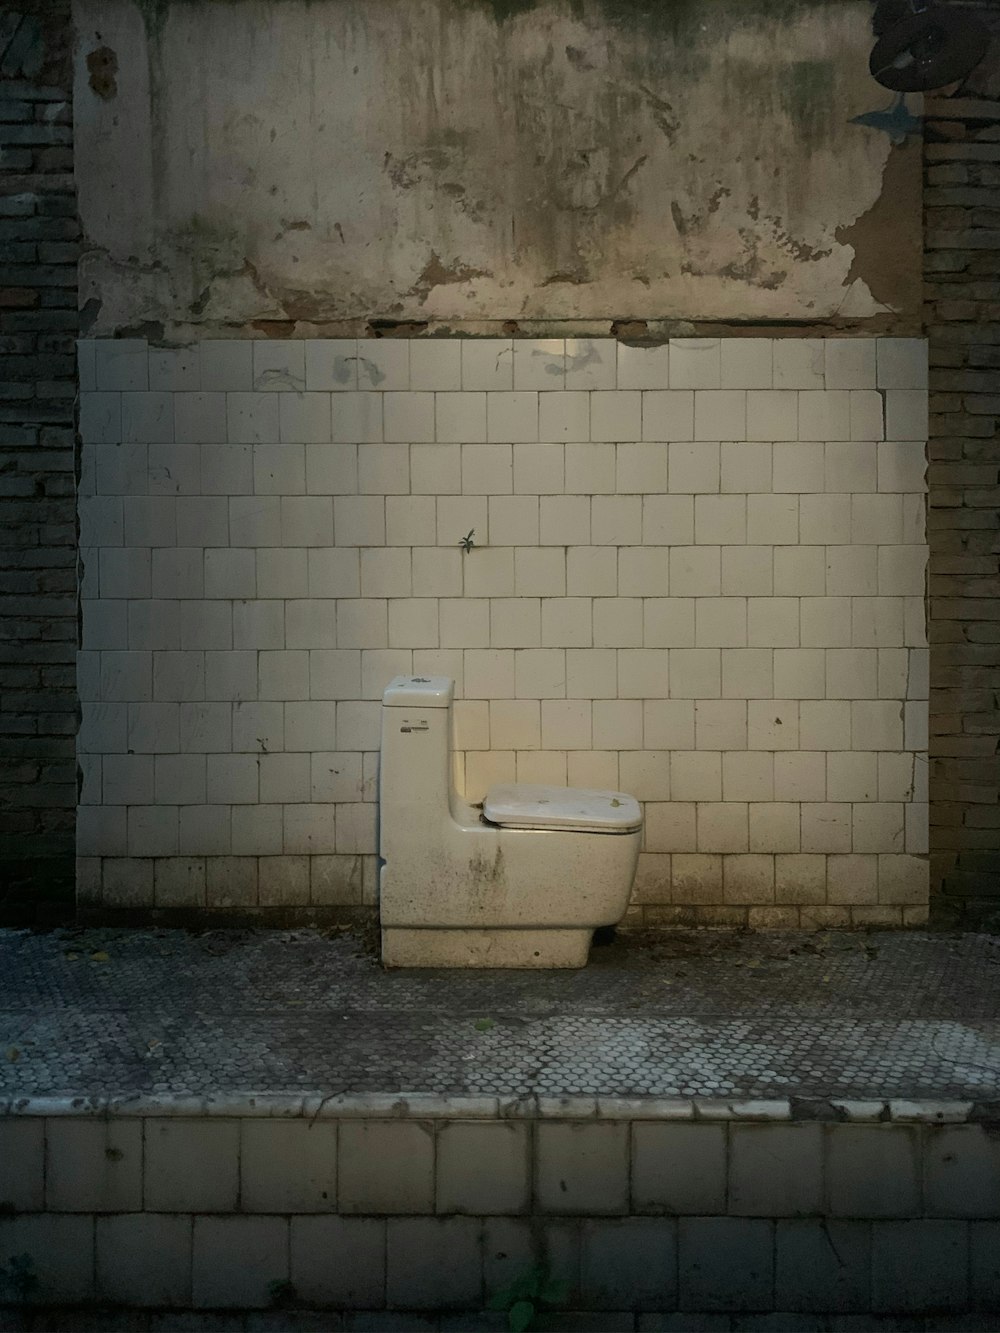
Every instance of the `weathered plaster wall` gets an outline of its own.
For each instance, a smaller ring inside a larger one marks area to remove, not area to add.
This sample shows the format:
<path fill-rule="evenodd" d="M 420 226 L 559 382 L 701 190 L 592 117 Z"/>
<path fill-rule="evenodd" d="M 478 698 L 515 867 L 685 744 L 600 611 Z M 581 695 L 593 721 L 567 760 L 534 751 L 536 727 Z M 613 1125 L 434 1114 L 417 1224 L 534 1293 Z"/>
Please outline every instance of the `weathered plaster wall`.
<path fill-rule="evenodd" d="M 892 99 L 867 75 L 871 9 L 868 0 L 697 0 L 539 0 L 124 0 L 75 0 L 77 173 L 87 243 L 80 273 L 86 323 L 95 335 L 248 329 L 270 334 L 361 333 L 370 320 L 415 321 L 464 330 L 518 320 L 521 331 L 560 322 L 560 332 L 607 331 L 612 320 L 666 321 L 661 332 L 684 333 L 683 323 L 823 322 L 846 330 L 918 332 L 920 288 L 920 147 L 892 148 L 885 132 L 850 121 Z"/>

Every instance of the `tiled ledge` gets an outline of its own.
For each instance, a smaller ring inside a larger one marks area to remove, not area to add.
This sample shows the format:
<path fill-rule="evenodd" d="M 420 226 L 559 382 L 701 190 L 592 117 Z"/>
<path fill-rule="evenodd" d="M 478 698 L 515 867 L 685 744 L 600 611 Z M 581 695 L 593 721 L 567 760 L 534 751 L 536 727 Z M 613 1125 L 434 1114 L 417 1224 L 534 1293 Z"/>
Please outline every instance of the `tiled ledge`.
<path fill-rule="evenodd" d="M 572 1097 L 448 1097 L 400 1093 L 304 1095 L 261 1092 L 211 1097 L 154 1094 L 129 1097 L 0 1097 L 0 1116 L 109 1118 L 130 1117 L 196 1117 L 319 1119 L 503 1120 L 507 1119 L 725 1122 L 781 1122 L 955 1124 L 1000 1122 L 1000 1101 L 872 1099 L 751 1099 Z"/>

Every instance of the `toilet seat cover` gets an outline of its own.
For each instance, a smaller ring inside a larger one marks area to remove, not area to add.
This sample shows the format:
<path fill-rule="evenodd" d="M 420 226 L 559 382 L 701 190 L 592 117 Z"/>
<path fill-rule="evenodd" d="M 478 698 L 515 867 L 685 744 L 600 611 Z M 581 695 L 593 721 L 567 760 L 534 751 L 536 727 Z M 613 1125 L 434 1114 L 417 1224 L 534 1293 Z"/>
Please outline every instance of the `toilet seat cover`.
<path fill-rule="evenodd" d="M 642 815 L 638 802 L 626 793 L 523 784 L 498 785 L 489 790 L 483 804 L 484 814 L 489 821 L 503 827 L 589 832 L 620 833 L 633 831 L 641 827 Z"/>

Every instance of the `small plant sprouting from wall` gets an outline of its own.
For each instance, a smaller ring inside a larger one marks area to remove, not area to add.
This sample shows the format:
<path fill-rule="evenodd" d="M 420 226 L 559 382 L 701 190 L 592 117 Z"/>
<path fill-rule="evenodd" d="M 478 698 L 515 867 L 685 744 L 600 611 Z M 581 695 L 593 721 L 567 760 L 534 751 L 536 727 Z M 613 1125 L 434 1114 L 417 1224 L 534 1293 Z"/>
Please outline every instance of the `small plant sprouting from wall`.
<path fill-rule="evenodd" d="M 506 1287 L 497 1292 L 490 1300 L 487 1308 L 492 1311 L 507 1311 L 508 1327 L 511 1333 L 524 1333 L 528 1330 L 541 1327 L 536 1321 L 545 1308 L 551 1308 L 564 1304 L 568 1298 L 570 1285 L 566 1280 L 552 1279 L 548 1264 L 541 1264 L 532 1267 L 517 1277 Z"/>

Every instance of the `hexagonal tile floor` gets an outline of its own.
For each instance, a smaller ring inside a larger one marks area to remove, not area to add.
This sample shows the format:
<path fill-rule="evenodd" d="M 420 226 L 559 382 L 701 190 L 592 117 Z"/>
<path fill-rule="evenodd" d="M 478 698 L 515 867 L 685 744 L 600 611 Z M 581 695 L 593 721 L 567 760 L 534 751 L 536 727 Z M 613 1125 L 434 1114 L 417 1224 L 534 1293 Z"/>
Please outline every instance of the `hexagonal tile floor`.
<path fill-rule="evenodd" d="M 625 936 L 594 950 L 584 971 L 384 971 L 364 938 L 307 931 L 207 932 L 82 930 L 0 932 L 0 1093 L 43 1096 L 281 1092 L 419 1092 L 447 1094 L 775 1097 L 924 1097 L 990 1100 L 1000 1092 L 1000 938 L 982 935 L 903 933 L 749 934 L 693 931 L 654 936 Z"/>

